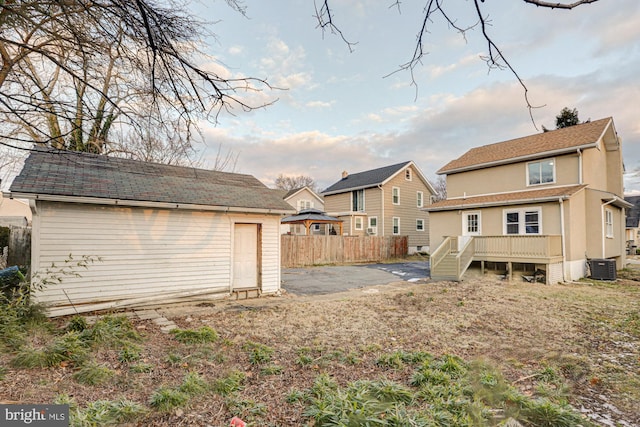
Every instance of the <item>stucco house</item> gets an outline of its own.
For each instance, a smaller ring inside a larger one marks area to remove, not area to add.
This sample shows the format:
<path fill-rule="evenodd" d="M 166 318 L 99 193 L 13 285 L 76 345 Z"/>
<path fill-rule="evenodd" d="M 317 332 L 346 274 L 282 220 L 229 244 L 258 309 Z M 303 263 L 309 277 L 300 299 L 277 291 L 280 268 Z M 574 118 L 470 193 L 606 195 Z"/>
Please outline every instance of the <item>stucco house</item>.
<path fill-rule="evenodd" d="M 623 166 L 621 144 L 612 117 L 573 126 L 474 148 L 441 168 L 437 173 L 446 176 L 447 198 L 426 208 L 430 215 L 431 242 L 434 249 L 431 258 L 432 278 L 458 280 L 473 261 L 482 268 L 502 270 L 510 274 L 518 270 L 526 277 L 540 271 L 548 284 L 585 277 L 589 260 L 610 259 L 618 269 L 625 265 L 625 209 L 631 205 L 623 199 Z"/>
<path fill-rule="evenodd" d="M 21 172 L 15 179 L 5 196 L 28 199 L 33 214 L 32 251 L 32 272 L 44 275 L 52 264 L 61 265 L 71 256 L 76 259 L 86 256 L 101 258 L 79 272 L 81 277 L 64 277 L 62 283 L 49 286 L 35 294 L 36 300 L 48 304 L 53 315 L 145 304 L 212 298 L 237 294 L 247 296 L 277 293 L 280 289 L 280 217 L 295 212 L 279 195 L 252 176 L 248 175 L 150 163 L 82 153 L 45 151 L 34 151 L 28 157 Z"/>
<path fill-rule="evenodd" d="M 429 250 L 429 215 L 422 209 L 430 205 L 432 198 L 437 193 L 413 161 L 407 161 L 401 163 L 352 174 L 343 171 L 341 179 L 322 192 L 327 214 L 343 220 L 343 235 L 375 235 L 380 236 L 407 235 L 409 253 Z"/>

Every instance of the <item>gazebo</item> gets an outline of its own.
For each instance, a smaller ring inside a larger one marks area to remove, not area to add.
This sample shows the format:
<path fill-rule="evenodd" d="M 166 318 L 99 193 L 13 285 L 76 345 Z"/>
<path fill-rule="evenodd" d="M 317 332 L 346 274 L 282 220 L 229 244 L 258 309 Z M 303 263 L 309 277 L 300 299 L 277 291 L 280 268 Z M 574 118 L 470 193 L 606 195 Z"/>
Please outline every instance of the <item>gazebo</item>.
<path fill-rule="evenodd" d="M 297 214 L 292 216 L 286 217 L 281 220 L 281 224 L 304 224 L 306 231 L 306 235 L 310 235 L 310 228 L 312 224 L 326 224 L 337 225 L 339 230 L 338 235 L 342 235 L 343 231 L 343 221 L 335 217 L 329 216 L 317 209 L 304 209 Z"/>

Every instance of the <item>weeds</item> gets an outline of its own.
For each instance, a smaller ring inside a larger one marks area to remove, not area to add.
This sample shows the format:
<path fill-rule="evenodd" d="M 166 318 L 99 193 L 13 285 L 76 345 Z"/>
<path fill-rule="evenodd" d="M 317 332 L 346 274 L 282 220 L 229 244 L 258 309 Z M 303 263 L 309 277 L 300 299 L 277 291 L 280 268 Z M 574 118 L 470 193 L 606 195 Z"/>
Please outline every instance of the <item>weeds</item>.
<path fill-rule="evenodd" d="M 152 395 L 149 402 L 150 406 L 160 411 L 166 412 L 185 405 L 190 397 L 187 394 L 178 390 L 166 387 L 160 387 Z"/>
<path fill-rule="evenodd" d="M 234 370 L 227 374 L 226 376 L 215 381 L 212 386 L 212 390 L 217 394 L 223 396 L 228 396 L 242 389 L 245 378 L 245 374 L 239 371 Z"/>
<path fill-rule="evenodd" d="M 129 319 L 125 316 L 104 316 L 95 322 L 91 328 L 87 328 L 82 331 L 80 335 L 82 339 L 93 345 L 101 345 L 126 347 L 131 342 L 141 341 L 141 337 L 134 329 Z"/>
<path fill-rule="evenodd" d="M 254 365 L 271 362 L 271 357 L 274 353 L 274 349 L 270 347 L 263 344 L 248 341 L 243 345 L 243 349 L 247 352 L 249 358 L 249 362 Z"/>
<path fill-rule="evenodd" d="M 74 380 L 82 384 L 89 385 L 96 385 L 104 383 L 110 379 L 115 375 L 114 371 L 103 365 L 98 364 L 94 362 L 91 362 L 86 364 L 78 371 L 73 375 Z"/>
<path fill-rule="evenodd" d="M 176 340 L 184 344 L 195 344 L 210 343 L 215 342 L 218 338 L 218 334 L 215 330 L 208 326 L 204 326 L 197 330 L 185 329 L 181 329 L 177 328 L 170 331 Z"/>
<path fill-rule="evenodd" d="M 119 425 L 134 422 L 144 416 L 149 411 L 145 407 L 135 402 L 123 399 L 113 401 L 101 400 L 89 403 L 85 409 L 77 409 L 74 411 L 70 411 L 70 427 L 82 427 L 112 425 Z"/>
<path fill-rule="evenodd" d="M 154 367 L 152 364 L 146 363 L 136 363 L 138 364 L 131 365 L 129 368 L 131 372 L 136 373 L 149 373 L 153 371 Z"/>
<path fill-rule="evenodd" d="M 190 396 L 200 395 L 206 393 L 210 387 L 207 383 L 197 372 L 191 372 L 186 375 L 178 389 L 181 392 L 186 394 Z"/>
<path fill-rule="evenodd" d="M 269 365 L 261 368 L 261 374 L 264 375 L 280 375 L 284 372 L 284 368 L 282 366 L 274 365 Z"/>
<path fill-rule="evenodd" d="M 469 364 L 457 357 L 448 355 L 433 360 L 427 353 L 412 356 L 408 353 L 395 352 L 377 361 L 405 364 L 411 359 L 418 365 L 407 386 L 390 380 L 358 380 L 341 389 L 326 373 L 317 377 L 312 387 L 305 393 L 294 391 L 289 393 L 287 400 L 292 403 L 304 400 L 307 406 L 303 416 L 313 419 L 314 425 L 383 425 L 391 426 L 434 425 L 468 426 L 475 425 L 497 425 L 501 419 L 511 418 L 514 425 L 557 426 L 590 425 L 586 419 L 566 405 L 566 400 L 556 395 L 550 397 L 524 396 L 507 384 L 499 372 L 486 363 L 476 362 Z M 543 370 L 548 379 L 561 383 L 554 370 Z M 559 391 L 563 385 L 554 385 Z"/>

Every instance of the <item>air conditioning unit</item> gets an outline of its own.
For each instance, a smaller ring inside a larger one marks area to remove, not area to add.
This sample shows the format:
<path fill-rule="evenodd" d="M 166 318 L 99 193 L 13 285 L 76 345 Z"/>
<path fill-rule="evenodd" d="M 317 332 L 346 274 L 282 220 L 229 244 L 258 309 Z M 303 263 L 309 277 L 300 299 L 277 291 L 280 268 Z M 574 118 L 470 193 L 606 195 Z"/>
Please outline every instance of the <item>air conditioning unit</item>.
<path fill-rule="evenodd" d="M 377 227 L 371 227 L 367 228 L 367 234 L 370 235 L 377 235 Z"/>
<path fill-rule="evenodd" d="M 591 273 L 591 278 L 598 280 L 616 280 L 616 264 L 615 260 L 611 259 L 592 259 L 588 261 Z"/>

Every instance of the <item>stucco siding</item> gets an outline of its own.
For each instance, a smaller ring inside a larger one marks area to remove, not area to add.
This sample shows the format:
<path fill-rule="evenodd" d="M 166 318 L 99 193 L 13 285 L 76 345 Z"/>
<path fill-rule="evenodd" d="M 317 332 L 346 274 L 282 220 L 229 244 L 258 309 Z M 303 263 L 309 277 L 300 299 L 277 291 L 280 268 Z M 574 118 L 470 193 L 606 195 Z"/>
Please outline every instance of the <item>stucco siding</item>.
<path fill-rule="evenodd" d="M 62 265 L 70 255 L 78 261 L 83 255 L 102 258 L 85 269 L 79 269 L 80 277 L 65 277 L 60 285 L 51 285 L 37 295 L 38 301 L 56 305 L 67 305 L 70 298 L 75 305 L 101 301 L 110 301 L 184 292 L 229 292 L 231 280 L 233 220 L 225 213 L 143 208 L 133 208 L 46 202 L 37 202 L 37 219 L 34 223 L 34 247 L 32 264 L 39 274 L 45 274 L 50 264 Z M 240 222 L 263 222 L 263 288 L 271 290 L 279 286 L 279 217 L 248 215 L 234 219 Z"/>
<path fill-rule="evenodd" d="M 570 185 L 579 183 L 579 162 L 577 154 L 547 157 L 555 160 L 556 182 L 545 185 L 527 186 L 527 162 L 523 162 L 492 167 L 447 175 L 447 194 L 448 198 L 477 195 L 527 190 L 555 185 Z"/>

